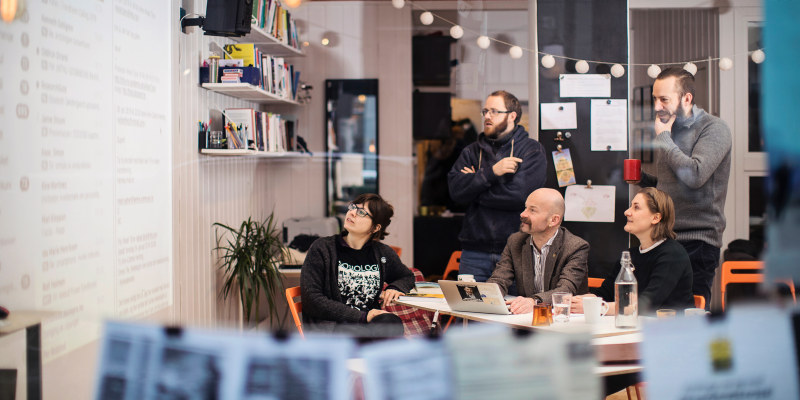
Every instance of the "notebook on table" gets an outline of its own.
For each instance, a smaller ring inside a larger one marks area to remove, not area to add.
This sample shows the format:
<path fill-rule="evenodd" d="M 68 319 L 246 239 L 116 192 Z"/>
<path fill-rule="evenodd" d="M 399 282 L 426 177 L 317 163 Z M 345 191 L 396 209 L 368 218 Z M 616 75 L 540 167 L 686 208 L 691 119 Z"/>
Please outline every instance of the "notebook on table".
<path fill-rule="evenodd" d="M 439 280 L 438 282 L 441 288 L 445 298 L 450 308 L 455 311 L 460 311 L 510 315 L 511 313 L 506 304 L 502 293 L 499 287 L 496 283 L 453 281 L 447 280 Z"/>

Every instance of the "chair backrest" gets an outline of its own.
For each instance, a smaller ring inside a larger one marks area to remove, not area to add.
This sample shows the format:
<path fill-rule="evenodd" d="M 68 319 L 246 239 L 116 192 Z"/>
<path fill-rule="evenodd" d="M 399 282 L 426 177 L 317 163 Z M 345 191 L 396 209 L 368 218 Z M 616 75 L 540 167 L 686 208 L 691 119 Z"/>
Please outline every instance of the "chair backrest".
<path fill-rule="evenodd" d="M 700 295 L 693 295 L 695 308 L 705 309 L 705 304 L 706 302 L 704 297 Z"/>
<path fill-rule="evenodd" d="M 456 273 L 459 269 L 461 255 L 462 251 L 454 251 L 451 255 L 443 275 L 442 279 L 447 279 L 450 272 L 456 271 Z"/>
<path fill-rule="evenodd" d="M 762 283 L 764 279 L 763 270 L 764 266 L 762 261 L 724 261 L 721 267 L 721 280 L 720 284 L 721 288 L 722 309 L 724 312 L 726 301 L 726 285 L 733 283 Z M 786 284 L 788 287 L 796 304 L 796 297 L 794 284 L 791 279 L 778 279 L 777 281 Z"/>
<path fill-rule="evenodd" d="M 402 248 L 400 247 L 389 245 L 390 249 L 391 248 L 397 253 L 398 257 L 401 257 L 402 255 Z"/>
<path fill-rule="evenodd" d="M 603 278 L 596 278 L 588 277 L 588 287 L 592 288 L 596 288 L 601 287 L 605 279 Z"/>
<path fill-rule="evenodd" d="M 303 338 L 304 336 L 302 326 L 302 320 L 300 317 L 300 313 L 302 313 L 301 288 L 299 286 L 287 288 L 285 291 L 288 305 L 298 331 Z M 298 298 L 297 302 L 294 298 Z"/>

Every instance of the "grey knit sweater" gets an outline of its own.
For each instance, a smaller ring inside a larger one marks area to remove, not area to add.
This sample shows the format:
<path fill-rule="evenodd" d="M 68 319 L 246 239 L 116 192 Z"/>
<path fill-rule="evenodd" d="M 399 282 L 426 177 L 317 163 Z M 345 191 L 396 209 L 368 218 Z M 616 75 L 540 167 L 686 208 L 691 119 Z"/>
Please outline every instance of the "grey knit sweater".
<path fill-rule="evenodd" d="M 670 195 L 674 202 L 676 210 L 675 229 L 678 241 L 699 240 L 717 247 L 722 247 L 722 234 L 726 225 L 724 211 L 730 170 L 732 139 L 730 131 L 724 121 L 707 113 L 695 105 L 692 110 L 692 115 L 687 118 L 675 120 L 671 132 L 667 131 L 658 133 L 654 142 L 656 154 L 656 176 L 643 174 L 641 186 L 654 186 Z"/>

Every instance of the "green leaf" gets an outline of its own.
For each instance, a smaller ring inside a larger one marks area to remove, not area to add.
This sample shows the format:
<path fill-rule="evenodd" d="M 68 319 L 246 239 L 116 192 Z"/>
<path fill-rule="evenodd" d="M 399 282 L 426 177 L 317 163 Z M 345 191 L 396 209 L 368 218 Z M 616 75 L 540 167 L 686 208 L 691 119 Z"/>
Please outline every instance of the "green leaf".
<path fill-rule="evenodd" d="M 283 261 L 288 258 L 288 250 L 283 244 L 279 228 L 273 212 L 263 221 L 254 220 L 250 217 L 241 223 L 238 229 L 219 222 L 212 224 L 216 229 L 216 246 L 213 250 L 217 252 L 219 259 L 219 268 L 223 273 L 223 282 L 220 291 L 221 298 L 228 300 L 234 291 L 239 295 L 244 318 L 249 326 L 251 320 L 257 320 L 260 306 L 259 299 L 261 292 L 265 294 L 271 324 L 274 318 L 280 320 L 277 313 L 274 295 L 282 296 L 283 290 L 282 275 L 278 270 Z"/>

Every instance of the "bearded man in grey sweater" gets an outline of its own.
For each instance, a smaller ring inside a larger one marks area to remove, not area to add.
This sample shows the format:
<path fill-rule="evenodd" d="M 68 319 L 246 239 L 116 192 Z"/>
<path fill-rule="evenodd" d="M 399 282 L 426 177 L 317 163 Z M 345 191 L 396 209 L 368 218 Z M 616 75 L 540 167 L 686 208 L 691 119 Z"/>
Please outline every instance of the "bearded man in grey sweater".
<path fill-rule="evenodd" d="M 694 76 L 681 68 L 668 68 L 660 73 L 653 86 L 653 99 L 656 116 L 654 124 L 656 136 L 654 142 L 656 155 L 655 164 L 655 175 L 642 174 L 641 187 L 654 186 L 670 195 L 674 201 L 676 214 L 674 230 L 677 234 L 677 238 L 689 255 L 693 270 L 693 294 L 704 296 L 708 308 L 715 271 L 719 263 L 722 235 L 726 225 L 724 211 L 730 170 L 732 139 L 729 128 L 720 118 L 710 115 L 693 103 L 694 91 Z"/>

